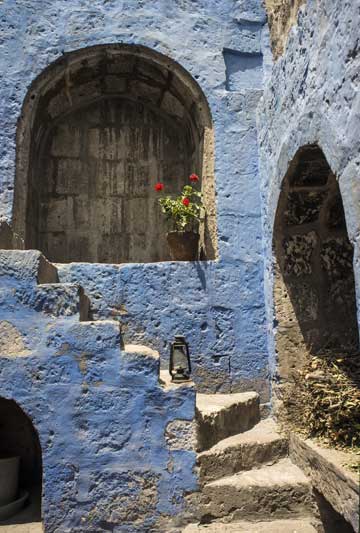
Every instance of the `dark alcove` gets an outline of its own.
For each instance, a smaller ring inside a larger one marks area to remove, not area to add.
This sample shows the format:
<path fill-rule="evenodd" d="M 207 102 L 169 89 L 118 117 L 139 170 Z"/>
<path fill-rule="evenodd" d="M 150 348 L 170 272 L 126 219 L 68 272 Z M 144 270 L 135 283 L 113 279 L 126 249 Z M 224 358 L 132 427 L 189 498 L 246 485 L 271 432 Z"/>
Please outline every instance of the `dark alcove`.
<path fill-rule="evenodd" d="M 114 263 L 163 261 L 170 259 L 165 235 L 168 228 L 160 209 L 154 186 L 157 181 L 164 182 L 166 194 L 179 194 L 192 171 L 200 175 L 207 216 L 202 228 L 202 256 L 208 259 L 215 258 L 215 201 L 213 163 L 213 136 L 211 115 L 204 95 L 195 80 L 179 65 L 165 56 L 144 47 L 131 45 L 105 45 L 83 49 L 66 55 L 47 69 L 34 82 L 25 101 L 18 130 L 17 166 L 13 218 L 13 230 L 24 239 L 26 248 L 40 249 L 51 261 L 62 262 L 78 261 Z"/>

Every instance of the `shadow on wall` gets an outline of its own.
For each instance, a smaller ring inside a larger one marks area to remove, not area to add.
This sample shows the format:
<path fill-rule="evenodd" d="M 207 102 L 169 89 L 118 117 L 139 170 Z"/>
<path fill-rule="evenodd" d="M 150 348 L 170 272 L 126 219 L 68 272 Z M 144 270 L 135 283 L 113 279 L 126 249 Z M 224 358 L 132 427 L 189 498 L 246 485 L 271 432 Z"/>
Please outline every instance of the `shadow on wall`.
<path fill-rule="evenodd" d="M 195 80 L 178 64 L 166 57 L 145 47 L 132 45 L 105 45 L 87 48 L 67 54 L 49 67 L 33 83 L 25 100 L 18 129 L 17 165 L 12 228 L 25 240 L 25 247 L 40 249 L 51 261 L 62 262 L 80 261 L 112 263 L 161 261 L 170 259 L 165 238 L 167 227 L 160 209 L 154 186 L 157 181 L 163 181 L 168 194 L 177 194 L 193 171 L 201 175 L 207 219 L 203 232 L 202 248 L 206 259 L 214 259 L 216 252 L 216 233 L 212 119 L 205 96 Z"/>
<path fill-rule="evenodd" d="M 291 164 L 283 182 L 275 220 L 273 245 L 275 264 L 274 295 L 276 326 L 276 347 L 278 363 L 278 373 L 281 380 L 289 380 L 293 371 L 301 368 L 310 355 L 330 354 L 338 356 L 359 352 L 359 342 L 353 262 L 353 248 L 348 238 L 342 199 L 336 178 L 332 172 L 321 149 L 315 145 L 309 145 L 300 149 Z"/>

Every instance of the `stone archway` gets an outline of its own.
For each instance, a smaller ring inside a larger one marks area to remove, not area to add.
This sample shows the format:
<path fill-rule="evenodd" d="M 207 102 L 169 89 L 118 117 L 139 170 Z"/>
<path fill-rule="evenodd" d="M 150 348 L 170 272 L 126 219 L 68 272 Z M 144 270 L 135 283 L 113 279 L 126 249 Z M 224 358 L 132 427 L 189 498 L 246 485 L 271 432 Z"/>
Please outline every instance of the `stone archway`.
<path fill-rule="evenodd" d="M 13 524 L 30 522 L 33 523 L 41 523 L 42 470 L 42 454 L 40 442 L 37 432 L 30 419 L 19 406 L 15 401 L 2 398 L 0 398 L 0 457 L 14 457 L 16 456 L 20 458 L 18 499 L 24 494 L 28 495 L 25 505 L 18 513 L 7 519 L 6 523 Z"/>
<path fill-rule="evenodd" d="M 300 149 L 293 160 L 283 181 L 275 219 L 273 238 L 274 270 L 274 313 L 277 384 L 275 393 L 289 384 L 295 371 L 302 368 L 311 355 L 317 355 L 325 352 L 334 354 L 353 353 L 359 350 L 359 341 L 353 261 L 353 247 L 348 238 L 344 210 L 338 183 L 321 149 L 316 145 L 307 145 Z"/>
<path fill-rule="evenodd" d="M 26 248 L 40 248 L 52 261 L 63 262 L 77 261 L 117 263 L 162 261 L 169 259 L 165 238 L 166 224 L 158 207 L 154 184 L 158 181 L 164 182 L 168 193 L 177 193 L 186 182 L 190 173 L 195 172 L 201 175 L 207 213 L 202 242 L 203 256 L 208 259 L 214 258 L 216 248 L 212 121 L 206 98 L 195 80 L 178 64 L 166 57 L 145 47 L 132 45 L 103 45 L 84 49 L 67 54 L 48 68 L 34 81 L 25 100 L 18 129 L 17 169 L 14 195 L 13 230 L 24 239 Z"/>

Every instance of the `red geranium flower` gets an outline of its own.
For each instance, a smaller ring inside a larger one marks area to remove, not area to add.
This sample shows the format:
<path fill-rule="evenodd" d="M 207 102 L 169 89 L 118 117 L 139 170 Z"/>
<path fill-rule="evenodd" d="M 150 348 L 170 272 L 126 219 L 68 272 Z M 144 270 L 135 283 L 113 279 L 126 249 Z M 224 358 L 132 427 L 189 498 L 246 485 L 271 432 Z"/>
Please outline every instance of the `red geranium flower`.
<path fill-rule="evenodd" d="M 156 183 L 154 187 L 155 191 L 159 192 L 163 190 L 164 190 L 164 184 L 160 182 L 159 182 L 157 183 Z"/>
<path fill-rule="evenodd" d="M 189 198 L 184 198 L 182 201 L 183 205 L 187 207 L 188 205 L 189 207 L 190 202 Z"/>
<path fill-rule="evenodd" d="M 189 178 L 191 182 L 198 182 L 199 180 L 199 179 L 198 175 L 197 175 L 193 173 L 194 174 L 191 174 Z"/>

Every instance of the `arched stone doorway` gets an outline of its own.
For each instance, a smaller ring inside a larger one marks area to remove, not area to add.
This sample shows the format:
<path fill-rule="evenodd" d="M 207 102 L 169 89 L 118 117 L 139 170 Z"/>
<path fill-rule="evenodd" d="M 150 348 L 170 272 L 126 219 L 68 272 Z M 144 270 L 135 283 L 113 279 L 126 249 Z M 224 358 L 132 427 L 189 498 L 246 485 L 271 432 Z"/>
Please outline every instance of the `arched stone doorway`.
<path fill-rule="evenodd" d="M 1 522 L 1 526 L 5 528 L 5 524 L 10 524 L 33 523 L 34 531 L 38 531 L 34 523 L 41 523 L 41 517 L 42 473 L 42 453 L 38 435 L 30 419 L 18 405 L 15 401 L 0 398 L 0 457 L 14 457 L 18 456 L 20 458 L 18 499 L 26 493 L 28 497 L 23 508 L 3 522 Z M 2 483 L 7 481 L 1 479 Z"/>
<path fill-rule="evenodd" d="M 339 354 L 359 352 L 359 341 L 353 261 L 353 247 L 348 237 L 342 199 L 337 181 L 321 149 L 316 145 L 307 145 L 300 149 L 293 160 L 283 181 L 275 219 L 273 239 L 274 267 L 274 306 L 275 344 L 276 354 L 278 391 L 287 387 L 297 369 L 301 369 L 311 356 L 326 353 Z"/>
<path fill-rule="evenodd" d="M 82 261 L 91 262 L 147 262 L 169 260 L 165 236 L 167 227 L 157 203 L 158 197 L 153 187 L 158 180 L 164 182 L 167 192 L 177 194 L 188 180 L 189 173 L 196 172 L 201 176 L 207 215 L 202 232 L 203 258 L 215 258 L 215 207 L 212 121 L 206 98 L 196 82 L 181 66 L 168 58 L 145 47 L 130 45 L 103 45 L 80 50 L 66 55 L 52 65 L 32 84 L 24 104 L 18 130 L 17 170 L 14 195 L 13 230 L 24 239 L 26 248 L 37 248 L 44 252 L 50 260 L 60 262 Z"/>

